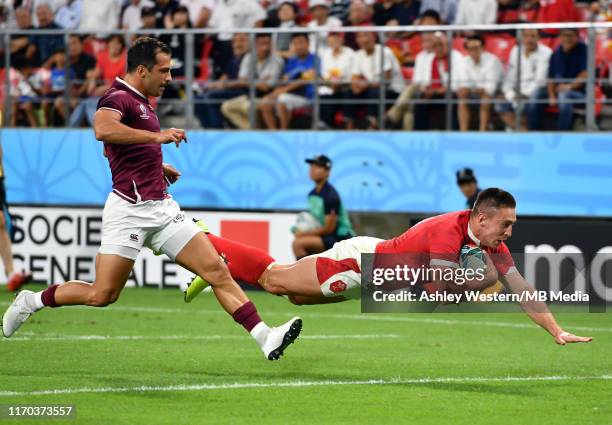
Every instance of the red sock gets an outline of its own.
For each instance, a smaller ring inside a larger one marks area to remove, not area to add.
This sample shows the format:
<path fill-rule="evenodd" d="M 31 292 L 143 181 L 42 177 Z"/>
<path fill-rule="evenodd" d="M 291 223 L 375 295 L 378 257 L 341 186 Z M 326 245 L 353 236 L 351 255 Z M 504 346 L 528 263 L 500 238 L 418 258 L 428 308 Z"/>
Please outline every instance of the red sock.
<path fill-rule="evenodd" d="M 59 307 L 61 306 L 57 304 L 55 300 L 55 292 L 59 286 L 58 284 L 54 284 L 45 289 L 42 293 L 41 296 L 42 303 L 46 306 L 51 307 Z"/>
<path fill-rule="evenodd" d="M 250 300 L 236 310 L 232 315 L 235 321 L 240 324 L 249 332 L 258 324 L 263 321 L 258 314 L 255 306 Z"/>
<path fill-rule="evenodd" d="M 218 253 L 226 258 L 227 265 L 233 278 L 255 286 L 260 286 L 257 281 L 271 263 L 275 261 L 272 257 L 262 250 L 234 241 L 216 236 L 212 234 L 207 235 L 214 246 Z"/>

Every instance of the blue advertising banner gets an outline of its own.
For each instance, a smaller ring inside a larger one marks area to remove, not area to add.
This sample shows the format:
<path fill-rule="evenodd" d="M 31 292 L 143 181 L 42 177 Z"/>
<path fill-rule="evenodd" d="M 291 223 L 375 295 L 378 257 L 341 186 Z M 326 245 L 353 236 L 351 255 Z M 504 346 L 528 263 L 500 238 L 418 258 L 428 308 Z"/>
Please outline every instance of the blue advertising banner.
<path fill-rule="evenodd" d="M 304 159 L 319 153 L 326 153 L 334 162 L 331 179 L 349 210 L 388 212 L 443 212 L 464 208 L 465 202 L 455 183 L 455 171 L 462 167 L 473 167 L 481 187 L 497 186 L 513 192 L 518 201 L 518 213 L 525 215 L 549 215 L 612 216 L 612 142 L 606 133 L 510 133 L 324 132 L 300 131 L 276 132 L 192 131 L 188 133 L 189 143 L 177 148 L 173 145 L 164 145 L 164 159 L 182 171 L 182 178 L 170 191 L 182 206 L 196 208 L 294 210 L 306 209 L 306 195 L 312 186 Z M 111 178 L 106 158 L 102 154 L 102 144 L 95 140 L 91 130 L 49 130 L 5 129 L 2 134 L 8 200 L 12 203 L 102 205 L 111 187 Z"/>

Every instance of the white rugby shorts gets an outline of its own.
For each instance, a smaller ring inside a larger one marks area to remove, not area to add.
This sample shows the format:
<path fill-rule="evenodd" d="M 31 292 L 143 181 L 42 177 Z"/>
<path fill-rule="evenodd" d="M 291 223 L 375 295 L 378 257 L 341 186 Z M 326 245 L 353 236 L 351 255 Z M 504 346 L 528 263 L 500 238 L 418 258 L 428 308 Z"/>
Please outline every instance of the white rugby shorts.
<path fill-rule="evenodd" d="M 111 191 L 104 206 L 101 247 L 98 251 L 102 254 L 115 254 L 135 261 L 143 245 L 155 251 L 164 253 L 173 260 L 193 237 L 202 230 L 182 211 L 176 201 L 171 198 L 160 200 L 152 200 L 131 204 Z"/>
<path fill-rule="evenodd" d="M 342 296 L 346 298 L 360 298 L 361 276 L 361 254 L 374 254 L 377 244 L 383 241 L 382 239 L 364 236 L 358 236 L 335 243 L 332 248 L 320 254 L 315 255 L 317 257 L 317 273 L 322 293 L 327 297 Z"/>

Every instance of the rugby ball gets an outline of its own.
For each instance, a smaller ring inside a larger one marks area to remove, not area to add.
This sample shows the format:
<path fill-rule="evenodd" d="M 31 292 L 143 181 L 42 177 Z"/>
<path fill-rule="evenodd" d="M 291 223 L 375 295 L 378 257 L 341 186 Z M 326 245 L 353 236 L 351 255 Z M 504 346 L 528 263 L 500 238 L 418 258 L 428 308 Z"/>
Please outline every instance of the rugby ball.
<path fill-rule="evenodd" d="M 297 216 L 295 225 L 291 229 L 294 233 L 297 231 L 304 232 L 313 230 L 317 228 L 321 227 L 321 223 L 311 214 L 308 212 L 300 212 Z"/>
<path fill-rule="evenodd" d="M 465 269 L 469 269 L 478 270 L 476 269 L 486 270 L 486 258 L 484 252 L 477 246 L 464 245 L 461 247 L 460 258 L 460 266 Z"/>

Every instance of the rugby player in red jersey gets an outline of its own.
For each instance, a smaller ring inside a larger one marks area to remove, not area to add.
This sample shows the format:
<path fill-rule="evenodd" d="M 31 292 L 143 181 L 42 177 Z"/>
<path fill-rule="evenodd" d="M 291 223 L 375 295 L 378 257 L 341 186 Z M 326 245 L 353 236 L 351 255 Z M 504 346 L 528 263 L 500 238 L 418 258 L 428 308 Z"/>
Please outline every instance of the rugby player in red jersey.
<path fill-rule="evenodd" d="M 178 147 L 182 141 L 186 141 L 185 130 L 173 128 L 161 131 L 157 115 L 147 98 L 160 96 L 171 80 L 171 52 L 168 46 L 152 38 L 140 38 L 129 50 L 127 55 L 128 69 L 124 79 L 117 78 L 110 89 L 99 100 L 94 125 L 96 139 L 104 142 L 104 152 L 109 161 L 113 182 L 113 188 L 104 206 L 101 248 L 96 258 L 96 276 L 94 282 L 72 281 L 59 285 L 53 285 L 41 292 L 21 291 L 3 316 L 3 334 L 9 338 L 29 316 L 44 307 L 56 307 L 70 305 L 106 306 L 116 301 L 130 274 L 140 250 L 145 246 L 164 253 L 178 264 L 212 282 L 213 291 L 223 308 L 252 335 L 268 359 L 278 359 L 286 347 L 296 339 L 301 329 L 301 319 L 296 317 L 278 328 L 270 328 L 260 318 L 255 307 L 233 279 L 204 232 L 187 217 L 176 202 L 167 193 L 167 182 L 176 181 L 181 174 L 172 167 L 162 163 L 162 144 L 173 143 Z"/>
<path fill-rule="evenodd" d="M 360 296 L 361 276 L 361 254 L 408 254 L 413 267 L 426 267 L 445 270 L 459 267 L 459 254 L 463 245 L 476 245 L 485 253 L 488 268 L 483 278 L 468 280 L 460 287 L 453 282 L 443 281 L 434 281 L 422 283 L 427 292 L 445 291 L 481 290 L 493 284 L 499 279 L 514 294 L 534 291 L 533 287 L 517 271 L 509 251 L 504 241 L 510 237 L 516 220 L 516 201 L 510 193 L 496 188 L 489 188 L 480 193 L 473 209 L 439 215 L 420 222 L 401 235 L 389 240 L 385 240 L 369 237 L 356 237 L 336 243 L 331 249 L 323 253 L 303 258 L 293 264 L 281 265 L 263 251 L 212 235 L 208 235 L 216 249 L 226 260 L 232 276 L 237 280 L 260 286 L 270 293 L 287 296 L 290 301 L 296 304 L 318 304 L 342 301 Z M 533 321 L 550 333 L 556 342 L 561 345 L 574 342 L 589 342 L 593 338 L 576 336 L 562 330 L 544 302 L 526 301 L 520 305 Z"/>

